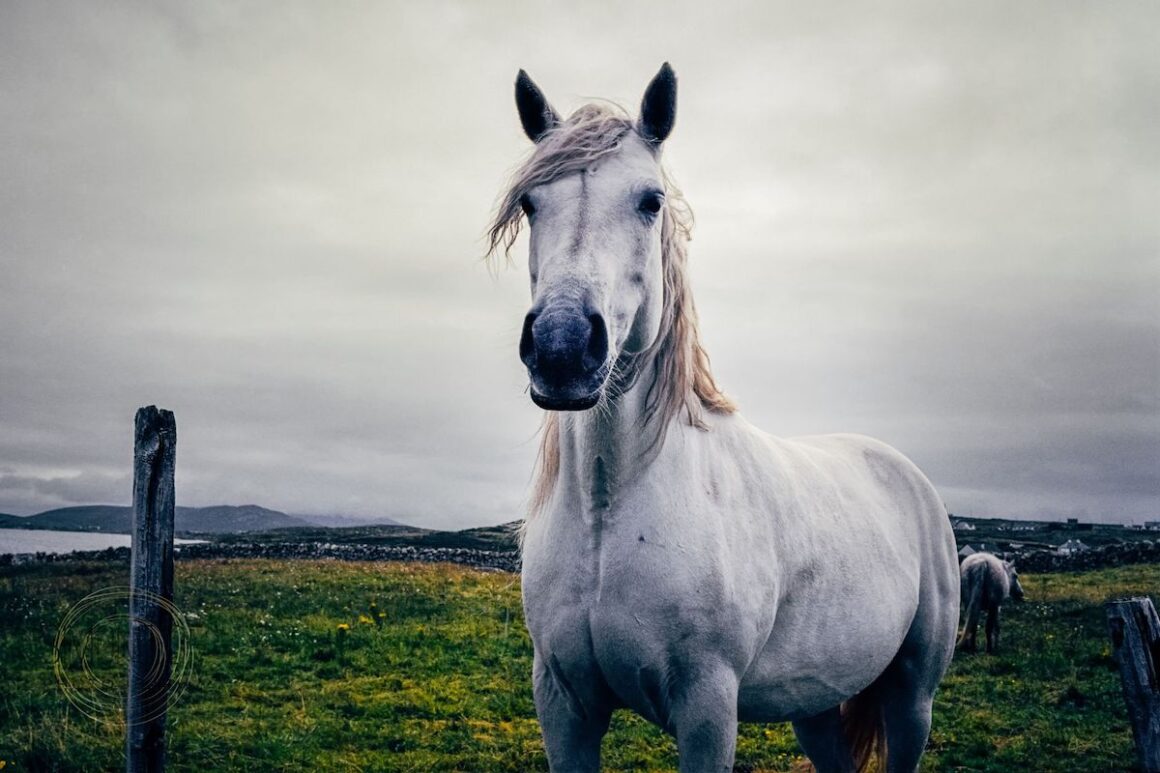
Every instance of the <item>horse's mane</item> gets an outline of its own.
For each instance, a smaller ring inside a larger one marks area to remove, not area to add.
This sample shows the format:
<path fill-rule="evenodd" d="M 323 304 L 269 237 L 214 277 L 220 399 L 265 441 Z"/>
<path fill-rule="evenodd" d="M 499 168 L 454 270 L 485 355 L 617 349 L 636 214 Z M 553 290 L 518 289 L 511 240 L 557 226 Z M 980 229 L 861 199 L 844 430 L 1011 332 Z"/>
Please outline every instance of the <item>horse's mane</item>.
<path fill-rule="evenodd" d="M 687 247 L 694 219 L 690 207 L 665 170 L 661 169 L 666 193 L 662 227 L 662 256 L 664 296 L 661 326 L 655 343 L 637 359 L 652 363 L 653 373 L 646 397 L 646 418 L 659 420 L 654 447 L 659 448 L 669 424 L 683 409 L 690 425 L 707 431 L 704 411 L 726 414 L 736 410 L 735 404 L 719 389 L 711 373 L 709 357 L 700 343 L 697 315 L 687 275 Z M 524 223 L 520 198 L 531 189 L 584 169 L 619 150 L 621 139 L 637 128 L 624 110 L 611 104 L 588 104 L 554 127 L 537 143 L 530 157 L 516 170 L 507 190 L 501 197 L 488 234 L 488 259 L 494 261 L 501 248 L 506 261 Z M 559 413 L 548 411 L 544 418 L 535 479 L 529 505 L 529 516 L 535 515 L 550 500 L 559 472 Z"/>

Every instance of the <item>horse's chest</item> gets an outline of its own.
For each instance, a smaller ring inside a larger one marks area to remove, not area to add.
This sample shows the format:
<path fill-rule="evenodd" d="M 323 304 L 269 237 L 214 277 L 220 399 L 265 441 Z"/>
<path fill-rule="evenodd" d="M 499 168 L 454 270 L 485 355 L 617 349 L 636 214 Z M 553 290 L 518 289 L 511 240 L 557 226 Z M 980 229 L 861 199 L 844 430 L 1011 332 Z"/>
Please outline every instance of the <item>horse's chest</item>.
<path fill-rule="evenodd" d="M 570 598 L 556 597 L 556 603 L 528 606 L 528 623 L 534 639 L 538 656 L 548 662 L 560 685 L 583 704 L 625 705 L 652 721 L 665 725 L 668 714 L 668 698 L 664 686 L 676 682 L 673 676 L 702 658 L 714 654 L 702 642 L 698 642 L 676 609 L 676 603 L 667 609 L 657 602 L 665 593 L 655 591 L 648 605 L 641 599 L 629 600 L 621 589 L 613 593 L 575 595 Z"/>
<path fill-rule="evenodd" d="M 555 619 L 559 610 L 568 609 L 567 626 L 620 626 L 638 618 L 676 613 L 678 609 L 715 605 L 705 599 L 722 586 L 724 568 L 698 548 L 708 541 L 689 530 L 660 528 L 646 519 L 631 519 L 613 511 L 602 519 L 580 518 L 531 534 L 525 544 L 523 578 L 524 601 L 530 624 L 564 625 Z M 661 533 L 681 535 L 662 538 Z"/>
<path fill-rule="evenodd" d="M 695 538 L 682 543 L 661 540 L 647 529 L 626 530 L 608 526 L 598 541 L 572 540 L 572 550 L 544 549 L 533 541 L 525 553 L 523 587 L 527 622 L 539 655 L 550 661 L 570 685 L 597 680 L 622 702 L 650 719 L 664 717 L 661 685 L 671 683 L 674 673 L 706 657 L 744 658 L 740 651 L 750 648 L 739 641 L 753 623 L 743 618 L 729 591 L 724 570 L 694 551 Z"/>
<path fill-rule="evenodd" d="M 639 535 L 632 540 L 612 539 L 607 534 L 604 540 L 586 550 L 552 551 L 539 555 L 525 553 L 523 587 L 526 612 L 531 633 L 546 645 L 555 644 L 557 639 L 581 636 L 592 641 L 597 651 L 610 640 L 617 645 L 643 646 L 656 637 L 649 631 L 650 623 L 657 628 L 659 618 L 676 622 L 681 610 L 698 606 L 698 600 L 715 584 L 711 578 L 702 576 L 698 582 L 674 571 L 671 560 L 650 547 Z"/>

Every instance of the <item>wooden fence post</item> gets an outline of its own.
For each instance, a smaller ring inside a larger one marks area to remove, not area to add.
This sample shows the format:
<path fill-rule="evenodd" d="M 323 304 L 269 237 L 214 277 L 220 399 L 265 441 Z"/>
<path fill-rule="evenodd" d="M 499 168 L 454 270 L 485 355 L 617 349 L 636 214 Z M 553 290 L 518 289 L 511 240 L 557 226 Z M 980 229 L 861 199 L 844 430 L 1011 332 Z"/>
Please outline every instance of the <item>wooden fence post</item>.
<path fill-rule="evenodd" d="M 138 410 L 135 419 L 134 478 L 133 488 L 128 689 L 126 705 L 126 769 L 128 773 L 159 773 L 164 769 L 166 752 L 165 731 L 171 669 L 171 648 L 173 575 L 174 487 L 176 428 L 173 413 L 150 406 Z"/>
<path fill-rule="evenodd" d="M 1160 670 L 1160 619 L 1149 597 L 1108 601 L 1105 605 L 1114 656 L 1119 666 L 1124 696 L 1142 769 L 1148 773 L 1160 773 Z"/>

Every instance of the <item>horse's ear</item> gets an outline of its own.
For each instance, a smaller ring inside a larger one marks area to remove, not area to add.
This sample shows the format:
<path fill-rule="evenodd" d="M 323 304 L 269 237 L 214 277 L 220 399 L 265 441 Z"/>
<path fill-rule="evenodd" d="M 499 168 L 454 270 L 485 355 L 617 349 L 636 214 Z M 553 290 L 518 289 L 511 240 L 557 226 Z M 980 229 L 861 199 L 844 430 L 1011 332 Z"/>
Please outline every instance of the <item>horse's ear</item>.
<path fill-rule="evenodd" d="M 559 117 L 540 90 L 523 69 L 520 69 L 515 83 L 515 98 L 520 118 L 524 131 L 533 142 L 539 142 L 547 132 L 556 126 L 560 121 Z"/>
<path fill-rule="evenodd" d="M 661 144 L 671 133 L 675 121 L 677 86 L 675 74 L 669 63 L 665 62 L 647 87 L 642 102 L 639 123 L 640 134 L 648 141 L 655 144 Z"/>

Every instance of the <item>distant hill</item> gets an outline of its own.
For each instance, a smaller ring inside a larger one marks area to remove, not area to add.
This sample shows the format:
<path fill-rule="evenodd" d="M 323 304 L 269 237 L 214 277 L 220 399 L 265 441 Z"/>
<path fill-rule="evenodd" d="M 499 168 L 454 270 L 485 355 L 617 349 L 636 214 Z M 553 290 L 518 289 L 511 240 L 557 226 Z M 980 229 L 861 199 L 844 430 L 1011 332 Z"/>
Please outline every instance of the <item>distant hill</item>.
<path fill-rule="evenodd" d="M 405 524 L 385 516 L 375 517 L 366 517 L 342 515 L 315 515 L 293 514 L 294 517 L 313 525 L 331 528 L 363 527 L 370 526 L 405 526 Z"/>
<path fill-rule="evenodd" d="M 522 521 L 515 521 L 494 526 L 472 528 L 452 532 L 434 531 L 426 535 L 419 544 L 427 546 L 454 547 L 466 547 L 489 550 L 516 550 L 519 545 L 519 531 Z"/>
<path fill-rule="evenodd" d="M 221 535 L 214 541 L 225 544 L 256 542 L 264 545 L 287 544 L 381 545 L 441 548 L 464 548 L 480 550 L 510 551 L 518 548 L 518 530 L 520 525 L 519 521 L 495 526 L 474 528 L 457 531 L 434 530 L 401 525 L 377 525 L 353 527 L 326 527 L 288 528 L 243 534 Z"/>
<path fill-rule="evenodd" d="M 175 507 L 175 532 L 186 533 L 219 534 L 306 527 L 310 525 L 306 520 L 255 505 L 217 506 L 199 508 Z M 131 507 L 95 505 L 60 508 L 25 517 L 0 516 L 0 528 L 49 529 L 67 531 L 96 531 L 108 533 L 129 533 L 131 528 Z"/>
<path fill-rule="evenodd" d="M 50 529 L 70 531 L 100 531 L 114 533 L 130 533 L 130 507 L 94 505 L 93 506 L 76 506 L 51 510 L 21 519 L 19 528 L 34 529 Z"/>
<path fill-rule="evenodd" d="M 0 513 L 0 528 L 21 528 L 25 519 L 22 517 L 9 514 Z"/>
<path fill-rule="evenodd" d="M 282 512 L 272 510 L 255 505 L 219 506 L 200 508 L 189 508 L 177 507 L 175 513 L 175 530 L 192 532 L 213 533 L 229 533 L 300 527 L 309 525 L 305 520 Z"/>

